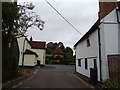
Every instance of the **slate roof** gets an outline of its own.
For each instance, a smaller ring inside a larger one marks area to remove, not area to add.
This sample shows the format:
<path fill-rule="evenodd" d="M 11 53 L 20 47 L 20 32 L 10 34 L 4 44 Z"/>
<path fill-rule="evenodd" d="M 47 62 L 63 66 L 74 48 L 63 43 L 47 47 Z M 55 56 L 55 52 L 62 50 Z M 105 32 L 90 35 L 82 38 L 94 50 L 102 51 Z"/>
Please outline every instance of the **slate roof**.
<path fill-rule="evenodd" d="M 64 54 L 62 50 L 60 48 L 56 48 L 53 52 L 53 54 Z"/>

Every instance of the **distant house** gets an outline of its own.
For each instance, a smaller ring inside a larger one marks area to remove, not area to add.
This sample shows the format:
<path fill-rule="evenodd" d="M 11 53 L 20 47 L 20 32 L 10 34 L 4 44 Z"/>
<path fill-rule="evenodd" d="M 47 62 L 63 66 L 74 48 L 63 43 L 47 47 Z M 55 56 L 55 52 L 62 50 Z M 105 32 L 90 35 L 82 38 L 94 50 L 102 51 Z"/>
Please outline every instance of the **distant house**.
<path fill-rule="evenodd" d="M 60 48 L 56 48 L 53 52 L 54 53 L 52 53 L 54 58 L 57 57 L 64 58 L 64 54 L 62 50 Z"/>
<path fill-rule="evenodd" d="M 64 54 L 62 50 L 61 49 L 57 47 L 53 52 L 52 55 L 55 60 L 52 60 L 52 62 L 58 62 L 59 63 L 61 58 L 62 60 L 64 58 Z"/>
<path fill-rule="evenodd" d="M 46 48 L 45 50 L 46 46 L 46 42 L 37 41 L 33 41 L 31 36 L 30 41 L 24 36 L 19 36 L 21 37 L 17 37 L 18 44 L 19 48 L 19 66 L 23 66 L 21 65 L 28 66 L 34 66 L 38 64 L 37 62 L 39 62 L 40 65 L 45 65 L 45 64 Z"/>
<path fill-rule="evenodd" d="M 108 60 L 108 56 L 113 55 L 120 55 L 120 7 L 118 3 L 112 2 L 100 2 L 100 9 L 99 18 L 96 22 L 84 36 L 74 45 L 75 50 L 76 54 L 76 72 L 77 72 L 85 76 L 90 78 L 90 68 L 96 68 L 97 70 L 97 80 L 100 81 L 104 80 L 109 79 L 109 73 Z"/>

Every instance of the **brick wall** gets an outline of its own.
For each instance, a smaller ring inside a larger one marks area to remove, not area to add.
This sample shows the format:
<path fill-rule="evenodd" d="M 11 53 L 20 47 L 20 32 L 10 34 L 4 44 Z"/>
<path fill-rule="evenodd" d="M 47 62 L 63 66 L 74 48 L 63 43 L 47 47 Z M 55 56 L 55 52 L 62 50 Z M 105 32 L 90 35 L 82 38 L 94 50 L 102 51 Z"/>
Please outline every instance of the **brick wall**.
<path fill-rule="evenodd" d="M 116 8 L 117 4 L 116 2 L 99 2 L 99 6 L 100 10 L 99 15 L 100 20 L 110 13 L 110 12 Z"/>
<path fill-rule="evenodd" d="M 115 80 L 120 82 L 120 54 L 118 55 L 108 55 L 108 61 L 109 69 L 109 73 L 110 79 Z"/>

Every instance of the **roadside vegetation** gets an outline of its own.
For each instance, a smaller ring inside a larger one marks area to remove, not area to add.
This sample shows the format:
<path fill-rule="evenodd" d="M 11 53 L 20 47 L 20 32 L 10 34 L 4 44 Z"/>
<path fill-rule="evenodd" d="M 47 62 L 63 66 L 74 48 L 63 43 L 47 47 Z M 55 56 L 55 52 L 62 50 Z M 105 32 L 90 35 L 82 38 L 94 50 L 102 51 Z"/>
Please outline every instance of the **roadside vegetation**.
<path fill-rule="evenodd" d="M 109 80 L 105 80 L 103 83 L 102 88 L 120 88 L 120 82 L 116 82 L 118 81 L 107 79 Z"/>
<path fill-rule="evenodd" d="M 24 3 L 20 5 L 17 5 L 17 2 L 2 2 L 2 82 L 5 82 L 12 79 L 16 77 L 18 77 L 19 73 L 18 74 L 19 69 L 18 65 L 19 55 L 19 50 L 16 36 L 20 35 L 23 36 L 24 36 L 28 28 L 34 25 L 35 26 L 36 26 L 41 30 L 43 29 L 44 21 L 41 20 L 39 16 L 40 15 L 36 15 L 35 12 L 32 11 L 34 7 L 35 6 L 31 3 Z"/>
<path fill-rule="evenodd" d="M 64 45 L 62 42 L 57 43 L 49 42 L 47 45 L 46 54 L 49 56 L 46 56 L 46 64 L 58 64 L 71 65 L 75 65 L 75 56 L 73 56 L 73 51 L 70 47 L 66 47 L 66 49 Z M 64 54 L 64 58 L 59 57 L 61 56 L 54 57 L 53 54 L 53 53 L 56 48 L 60 48 Z M 59 60 L 59 62 L 52 62 L 53 59 L 54 61 L 57 60 L 55 61 Z"/>

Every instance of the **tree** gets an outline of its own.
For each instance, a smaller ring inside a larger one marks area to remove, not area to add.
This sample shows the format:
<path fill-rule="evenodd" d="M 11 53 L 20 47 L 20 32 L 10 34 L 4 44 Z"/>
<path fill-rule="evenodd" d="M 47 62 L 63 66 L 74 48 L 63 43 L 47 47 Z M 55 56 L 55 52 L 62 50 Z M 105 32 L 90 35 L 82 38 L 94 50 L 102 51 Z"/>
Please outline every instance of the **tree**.
<path fill-rule="evenodd" d="M 17 31 L 16 26 L 18 17 L 17 16 L 18 9 L 16 5 L 16 3 L 7 2 L 3 2 L 2 5 L 2 76 L 3 80 L 2 78 L 3 81 L 11 79 L 13 76 L 14 78 L 16 74 L 13 73 L 17 73 L 17 61 L 13 54 L 12 55 L 13 51 L 12 48 L 9 47 L 11 46 L 10 43 L 12 43 L 14 41 L 13 36 L 13 34 Z"/>
<path fill-rule="evenodd" d="M 3 42 L 4 45 L 3 46 L 7 48 L 9 43 L 13 40 L 11 40 L 13 34 L 17 31 L 17 26 L 16 28 L 18 17 L 17 15 L 18 9 L 15 3 L 5 2 L 3 2 L 2 5 L 2 28 Z"/>
<path fill-rule="evenodd" d="M 5 41 L 4 46 L 6 46 L 6 49 L 12 42 L 12 37 L 13 37 L 19 34 L 25 35 L 26 32 L 29 27 L 36 26 L 41 30 L 43 29 L 44 25 L 44 21 L 42 21 L 40 17 L 34 12 L 32 12 L 32 11 L 35 6 L 31 3 L 24 3 L 20 5 L 16 5 L 16 3 L 12 2 L 3 2 L 2 5 L 2 28 L 3 38 Z"/>
<path fill-rule="evenodd" d="M 65 48 L 63 43 L 61 42 L 57 43 L 49 42 L 47 45 L 47 54 L 52 54 L 52 53 L 58 46 L 64 53 Z"/>
<path fill-rule="evenodd" d="M 19 29 L 24 35 L 25 33 L 29 27 L 36 26 L 41 30 L 43 29 L 44 25 L 44 21 L 41 20 L 40 16 L 35 13 L 36 12 L 31 11 L 31 9 L 32 11 L 35 6 L 31 3 L 24 3 L 20 5 L 18 5 L 19 9 L 19 14 L 18 12 L 19 17 L 18 24 Z"/>
<path fill-rule="evenodd" d="M 73 54 L 73 50 L 69 47 L 66 47 L 65 52 L 65 53 L 70 52 Z"/>
<path fill-rule="evenodd" d="M 20 34 L 22 35 L 24 35 L 28 28 L 32 26 L 36 26 L 41 29 L 43 29 L 44 23 L 45 22 L 41 20 L 40 17 L 33 12 L 32 12 L 28 10 L 32 10 L 34 8 L 32 4 L 33 3 L 25 3 L 22 5 L 18 5 L 14 2 L 3 2 L 2 5 L 2 70 L 3 81 L 6 80 L 8 80 L 15 76 L 17 72 L 18 62 L 15 57 L 16 56 L 14 52 L 15 50 L 16 52 L 15 48 L 14 43 L 17 43 L 17 41 L 15 37 L 15 36 Z M 20 33 L 19 32 L 20 30 Z"/>
<path fill-rule="evenodd" d="M 49 42 L 47 45 L 46 52 L 48 54 L 52 54 L 52 49 L 51 49 L 53 45 L 53 42 Z"/>
<path fill-rule="evenodd" d="M 61 42 L 60 43 L 59 41 L 58 46 L 64 53 L 65 49 L 64 44 Z"/>
<path fill-rule="evenodd" d="M 69 61 L 68 62 L 68 64 L 73 63 L 74 63 L 73 51 L 70 47 L 66 47 L 65 52 L 65 60 Z"/>
<path fill-rule="evenodd" d="M 60 62 L 61 64 L 71 64 L 71 63 L 74 63 L 73 50 L 70 47 L 67 47 L 65 49 L 64 44 L 62 42 L 59 42 L 59 43 L 53 43 L 53 42 L 50 42 L 47 44 L 47 54 L 52 54 L 52 53 L 55 50 L 55 48 L 59 47 L 64 53 L 65 56 L 64 58 L 59 58 L 58 56 L 56 59 L 60 59 Z M 48 57 L 46 59 L 48 59 Z M 51 59 L 53 59 L 52 57 Z M 49 59 L 50 59 L 50 58 Z M 54 59 L 55 59 L 55 58 Z"/>

